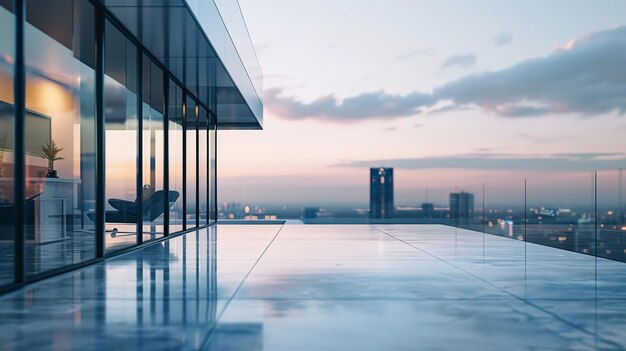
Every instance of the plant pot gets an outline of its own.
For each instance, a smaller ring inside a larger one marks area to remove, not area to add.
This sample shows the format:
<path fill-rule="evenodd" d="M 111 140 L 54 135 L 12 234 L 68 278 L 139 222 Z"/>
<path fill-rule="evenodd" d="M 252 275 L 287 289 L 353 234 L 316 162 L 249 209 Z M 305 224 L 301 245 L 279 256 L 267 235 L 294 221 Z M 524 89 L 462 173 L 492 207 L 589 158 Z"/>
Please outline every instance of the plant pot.
<path fill-rule="evenodd" d="M 58 178 L 57 171 L 55 170 L 48 170 L 46 177 L 49 178 Z"/>

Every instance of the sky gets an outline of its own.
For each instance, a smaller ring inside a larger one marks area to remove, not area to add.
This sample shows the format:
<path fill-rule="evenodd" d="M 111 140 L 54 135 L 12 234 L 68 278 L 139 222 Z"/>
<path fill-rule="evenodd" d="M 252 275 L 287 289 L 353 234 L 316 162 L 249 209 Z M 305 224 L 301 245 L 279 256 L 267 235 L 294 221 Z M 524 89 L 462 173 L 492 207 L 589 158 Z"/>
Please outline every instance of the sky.
<path fill-rule="evenodd" d="M 335 204 L 368 204 L 368 167 L 395 167 L 396 204 L 416 204 L 428 189 L 448 189 L 457 185 L 506 181 L 517 184 L 525 178 L 554 179 L 559 174 L 626 167 L 626 1 L 517 1 L 395 0 L 391 1 L 343 0 L 290 1 L 286 0 L 239 0 L 264 76 L 264 131 L 221 131 L 218 139 L 219 201 L 306 203 L 314 205 Z"/>

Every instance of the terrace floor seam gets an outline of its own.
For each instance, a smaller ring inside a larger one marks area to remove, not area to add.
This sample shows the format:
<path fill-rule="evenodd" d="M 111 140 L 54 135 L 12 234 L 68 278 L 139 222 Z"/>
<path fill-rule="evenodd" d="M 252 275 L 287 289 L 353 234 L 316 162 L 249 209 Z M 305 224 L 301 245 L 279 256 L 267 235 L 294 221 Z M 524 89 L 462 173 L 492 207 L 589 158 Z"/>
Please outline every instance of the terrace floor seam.
<path fill-rule="evenodd" d="M 588 335 L 592 336 L 597 340 L 621 349 L 623 347 L 616 343 L 598 336 L 597 333 L 587 330 L 586 328 L 568 320 L 555 313 L 548 310 L 528 300 L 494 284 L 442 258 L 395 236 L 380 229 L 375 226 L 370 226 L 385 235 L 395 239 L 420 251 L 469 275 L 483 282 L 488 285 L 493 287 L 514 298 L 550 316 L 563 323 Z"/>
<path fill-rule="evenodd" d="M 213 324 L 213 327 L 208 331 L 203 340 L 199 348 L 199 349 L 203 349 L 207 344 L 209 340 L 220 320 L 232 301 L 235 297 L 243 285 L 258 263 L 264 255 L 275 240 L 286 224 L 283 223 L 277 231 L 263 251 L 255 261 L 252 266 L 243 278 L 231 296 L 226 302 L 218 316 Z"/>

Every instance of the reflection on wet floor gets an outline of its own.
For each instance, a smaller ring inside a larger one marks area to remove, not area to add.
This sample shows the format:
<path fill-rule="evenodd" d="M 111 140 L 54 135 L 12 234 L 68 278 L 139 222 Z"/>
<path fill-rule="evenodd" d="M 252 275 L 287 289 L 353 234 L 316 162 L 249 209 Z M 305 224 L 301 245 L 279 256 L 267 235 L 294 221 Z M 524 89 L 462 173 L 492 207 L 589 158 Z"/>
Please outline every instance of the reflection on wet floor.
<path fill-rule="evenodd" d="M 108 261 L 35 284 L 0 298 L 0 343 L 3 349 L 139 349 L 162 350 L 189 349 L 224 350 L 449 350 L 590 350 L 622 350 L 626 344 L 626 266 L 621 263 L 489 235 L 438 225 L 221 225 L 170 239 Z"/>

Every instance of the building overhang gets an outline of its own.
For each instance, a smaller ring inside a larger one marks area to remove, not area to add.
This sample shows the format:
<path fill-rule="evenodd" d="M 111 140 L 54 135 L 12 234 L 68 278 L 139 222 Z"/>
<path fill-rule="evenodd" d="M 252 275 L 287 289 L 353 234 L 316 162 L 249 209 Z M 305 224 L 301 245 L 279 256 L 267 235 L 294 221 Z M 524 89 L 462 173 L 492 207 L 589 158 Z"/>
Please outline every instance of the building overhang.
<path fill-rule="evenodd" d="M 263 106 L 261 98 L 262 88 L 258 82 L 262 81 L 261 73 L 257 66 L 248 70 L 234 43 L 228 29 L 214 1 L 210 0 L 195 1 L 175 0 L 99 0 L 114 17 L 158 60 L 203 103 L 217 114 L 218 129 L 262 129 L 263 121 Z"/>

